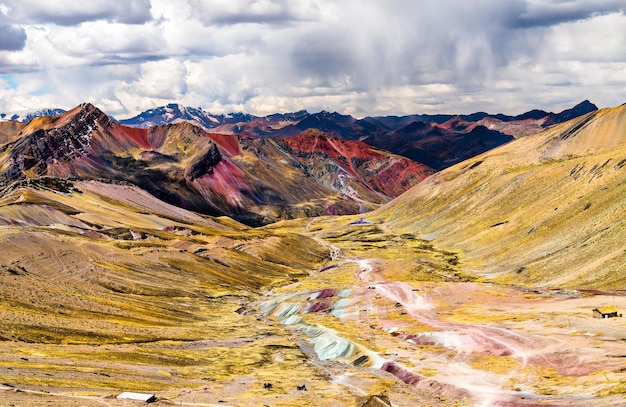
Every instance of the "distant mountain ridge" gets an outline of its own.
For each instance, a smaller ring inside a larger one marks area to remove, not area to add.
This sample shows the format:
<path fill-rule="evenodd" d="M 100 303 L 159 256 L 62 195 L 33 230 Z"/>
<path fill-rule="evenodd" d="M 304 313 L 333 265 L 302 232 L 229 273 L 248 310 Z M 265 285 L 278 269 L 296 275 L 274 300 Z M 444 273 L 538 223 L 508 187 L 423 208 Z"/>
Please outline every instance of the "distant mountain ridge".
<path fill-rule="evenodd" d="M 167 105 L 150 109 L 130 119 L 119 120 L 119 123 L 127 126 L 143 128 L 186 121 L 206 129 L 212 129 L 221 125 L 231 123 L 246 122 L 252 120 L 255 116 L 243 113 L 235 113 L 215 115 L 205 111 L 201 108 L 186 107 L 175 103 L 171 103 Z"/>
<path fill-rule="evenodd" d="M 260 117 L 244 114 L 212 115 L 199 109 L 192 109 L 173 104 L 161 108 L 153 109 L 121 122 L 126 125 L 138 127 L 148 127 L 155 124 L 165 124 L 183 120 L 190 121 L 217 133 L 250 135 L 265 138 L 278 138 L 295 136 L 308 129 L 316 129 L 346 140 L 359 140 L 393 153 L 398 154 L 440 170 L 517 138 L 531 134 L 545 128 L 597 110 L 597 106 L 586 100 L 573 107 L 556 114 L 536 109 L 516 116 L 479 112 L 466 115 L 447 114 L 367 117 L 360 119 L 334 112 L 323 111 L 316 113 L 310 113 L 304 110 L 292 113 L 276 114 Z"/>
<path fill-rule="evenodd" d="M 401 116 L 369 116 L 362 119 L 357 119 L 349 115 L 345 115 L 335 112 L 321 111 L 317 113 L 310 113 L 305 110 L 288 113 L 276 113 L 265 116 L 257 116 L 241 112 L 224 114 L 214 114 L 205 111 L 201 108 L 188 107 L 175 103 L 149 109 L 131 118 L 118 120 L 120 124 L 132 127 L 146 128 L 158 125 L 163 125 L 183 121 L 189 121 L 207 129 L 214 129 L 224 125 L 242 124 L 262 119 L 269 123 L 287 122 L 300 124 L 303 120 L 308 119 L 298 128 L 316 128 L 316 122 L 338 122 L 342 127 L 356 123 L 365 127 L 364 123 L 380 123 L 390 131 L 414 122 L 435 123 L 442 124 L 456 117 L 467 122 L 477 122 L 486 118 L 493 118 L 506 122 L 534 119 L 534 120 L 545 119 L 544 127 L 560 123 L 599 109 L 587 99 L 572 108 L 556 113 L 547 112 L 543 110 L 536 109 L 514 116 L 500 113 L 494 114 L 479 112 L 468 114 L 417 114 Z M 55 117 L 65 113 L 66 109 L 56 108 L 46 108 L 41 110 L 5 113 L 0 113 L 0 121 L 28 122 L 34 118 L 46 116 Z"/>
<path fill-rule="evenodd" d="M 419 114 L 403 116 L 382 116 L 357 119 L 349 115 L 325 111 L 310 113 L 305 110 L 291 113 L 277 113 L 261 117 L 244 113 L 212 114 L 200 108 L 187 107 L 174 103 L 148 110 L 132 118 L 119 120 L 120 124 L 132 127 L 145 128 L 183 122 L 188 122 L 213 133 L 242 135 L 246 137 L 279 138 L 295 136 L 309 129 L 315 129 L 346 140 L 358 140 L 424 164 L 437 170 L 443 169 L 520 137 L 535 133 L 545 128 L 597 110 L 597 106 L 587 100 L 557 114 L 536 109 L 518 115 L 494 114 L 480 112 L 464 115 L 442 114 Z M 55 116 L 64 112 L 60 109 L 51 109 L 24 116 L 24 120 L 45 115 Z"/>
<path fill-rule="evenodd" d="M 295 135 L 298 130 L 304 130 L 311 128 L 329 132 L 346 132 L 349 128 L 354 126 L 366 129 L 381 125 L 387 130 L 394 130 L 414 122 L 433 123 L 441 124 L 456 118 L 466 122 L 477 122 L 489 118 L 507 122 L 529 120 L 543 120 L 542 127 L 560 123 L 599 109 L 587 99 L 572 108 L 556 113 L 536 109 L 517 115 L 508 115 L 501 113 L 493 114 L 482 112 L 467 114 L 417 114 L 401 116 L 370 116 L 360 119 L 334 112 L 322 111 L 315 113 L 310 113 L 305 110 L 288 113 L 276 113 L 265 116 L 257 116 L 245 113 L 213 114 L 206 112 L 201 108 L 187 107 L 174 103 L 148 110 L 128 119 L 119 120 L 120 123 L 128 126 L 145 128 L 155 125 L 162 125 L 184 120 L 193 122 L 207 129 L 216 129 L 223 132 L 238 132 L 247 131 L 252 127 L 254 134 L 260 136 L 268 136 L 273 135 L 277 132 L 281 136 Z M 290 125 L 295 128 L 287 130 L 281 130 Z"/>
<path fill-rule="evenodd" d="M 0 121 L 8 121 L 21 122 L 23 123 L 28 122 L 35 118 L 40 117 L 46 117 L 44 116 L 54 117 L 58 116 L 66 112 L 66 110 L 59 108 L 48 108 L 35 111 L 29 111 L 6 113 L 0 113 Z"/>
<path fill-rule="evenodd" d="M 409 189 L 434 172 L 431 168 L 403 157 L 379 150 L 359 141 L 341 140 L 321 132 L 300 134 L 296 139 L 272 139 L 212 133 L 186 121 L 143 129 L 121 125 L 91 104 L 83 104 L 57 117 L 41 117 L 26 123 L 0 122 L 0 194 L 16 183 L 46 177 L 76 180 L 104 180 L 115 183 L 132 183 L 167 203 L 209 215 L 220 216 L 225 215 L 250 225 L 260 225 L 278 220 L 329 214 L 354 214 L 373 209 Z"/>

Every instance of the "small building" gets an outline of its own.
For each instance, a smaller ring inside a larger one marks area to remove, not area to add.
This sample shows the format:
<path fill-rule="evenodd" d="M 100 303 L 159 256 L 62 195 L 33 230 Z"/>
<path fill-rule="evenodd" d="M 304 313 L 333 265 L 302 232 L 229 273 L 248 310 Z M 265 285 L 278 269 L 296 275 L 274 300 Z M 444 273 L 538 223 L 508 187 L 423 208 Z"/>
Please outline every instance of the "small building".
<path fill-rule="evenodd" d="M 618 317 L 618 311 L 616 307 L 614 306 L 608 306 L 604 307 L 600 307 L 593 310 L 593 317 L 598 318 L 607 318 Z"/>
<path fill-rule="evenodd" d="M 132 400 L 143 401 L 147 403 L 151 403 L 157 401 L 157 397 L 153 394 L 143 393 L 128 392 L 124 392 L 117 396 L 118 399 L 128 399 Z"/>

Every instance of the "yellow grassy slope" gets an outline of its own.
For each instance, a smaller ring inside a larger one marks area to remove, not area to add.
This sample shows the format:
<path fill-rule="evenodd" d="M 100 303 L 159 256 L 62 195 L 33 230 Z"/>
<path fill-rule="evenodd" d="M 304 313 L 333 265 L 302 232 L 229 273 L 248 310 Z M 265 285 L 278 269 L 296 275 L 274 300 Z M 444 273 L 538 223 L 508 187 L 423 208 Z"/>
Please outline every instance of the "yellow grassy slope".
<path fill-rule="evenodd" d="M 397 230 L 433 239 L 437 245 L 460 252 L 465 269 L 507 283 L 535 286 L 555 286 L 583 288 L 626 289 L 626 254 L 624 247 L 626 222 L 626 105 L 596 112 L 545 130 L 532 136 L 517 140 L 438 173 L 368 217 L 378 222 L 388 222 Z"/>
<path fill-rule="evenodd" d="M 196 388 L 212 383 L 210 401 L 241 397 L 240 393 L 261 390 L 265 375 L 275 375 L 288 369 L 293 381 L 319 386 L 320 394 L 334 393 L 335 386 L 326 382 L 318 370 L 304 362 L 306 356 L 294 345 L 285 340 L 284 330 L 237 311 L 251 298 L 255 298 L 263 287 L 291 282 L 323 264 L 328 250 L 309 238 L 292 234 L 281 235 L 249 229 L 233 221 L 204 217 L 164 203 L 133 186 L 83 182 L 74 184 L 72 193 L 50 190 L 41 184 L 18 187 L 0 198 L 0 375 L 0 382 L 30 389 L 93 395 L 114 394 L 124 391 L 158 391 L 160 399 L 174 397 L 183 389 Z M 301 400 L 300 405 L 319 405 Z"/>

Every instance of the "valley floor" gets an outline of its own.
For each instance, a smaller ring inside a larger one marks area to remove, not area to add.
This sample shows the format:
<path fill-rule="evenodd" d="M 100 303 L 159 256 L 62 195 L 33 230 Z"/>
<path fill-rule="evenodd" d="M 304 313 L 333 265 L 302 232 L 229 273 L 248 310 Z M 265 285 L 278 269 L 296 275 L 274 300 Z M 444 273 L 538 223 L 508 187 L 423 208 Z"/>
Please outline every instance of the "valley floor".
<path fill-rule="evenodd" d="M 538 291 L 483 282 L 464 272 L 455 254 L 438 249 L 412 235 L 396 235 L 383 226 L 330 223 L 322 218 L 297 226 L 330 250 L 332 257 L 319 268 L 289 284 L 254 293 L 226 295 L 208 300 L 187 298 L 184 303 L 170 305 L 199 316 L 195 327 L 173 326 L 156 330 L 151 340 L 107 341 L 97 344 L 52 344 L 5 339 L 0 345 L 0 406 L 130 406 L 138 403 L 114 398 L 123 391 L 154 392 L 159 400 L 155 405 L 236 406 L 352 406 L 372 395 L 387 395 L 394 406 L 617 406 L 626 404 L 626 318 L 593 319 L 592 309 L 610 305 L 626 311 L 626 294 L 555 290 Z M 18 318 L 13 324 L 28 323 L 28 315 L 6 312 L 10 305 L 5 303 L 3 317 Z M 271 225 L 272 233 L 289 233 L 294 224 Z M 148 334 L 137 320 L 136 336 Z"/>

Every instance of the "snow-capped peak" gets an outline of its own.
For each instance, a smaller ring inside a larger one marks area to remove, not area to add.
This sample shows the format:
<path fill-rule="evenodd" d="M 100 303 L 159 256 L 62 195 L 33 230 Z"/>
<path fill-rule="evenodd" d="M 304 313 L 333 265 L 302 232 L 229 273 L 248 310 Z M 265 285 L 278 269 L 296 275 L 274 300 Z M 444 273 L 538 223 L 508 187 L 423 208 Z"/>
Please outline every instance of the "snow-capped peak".
<path fill-rule="evenodd" d="M 9 121 L 24 122 L 28 122 L 35 118 L 40 117 L 46 116 L 55 117 L 60 115 L 66 112 L 66 110 L 58 108 L 48 108 L 35 111 L 31 111 L 25 110 L 6 113 L 0 113 L 0 121 Z"/>

